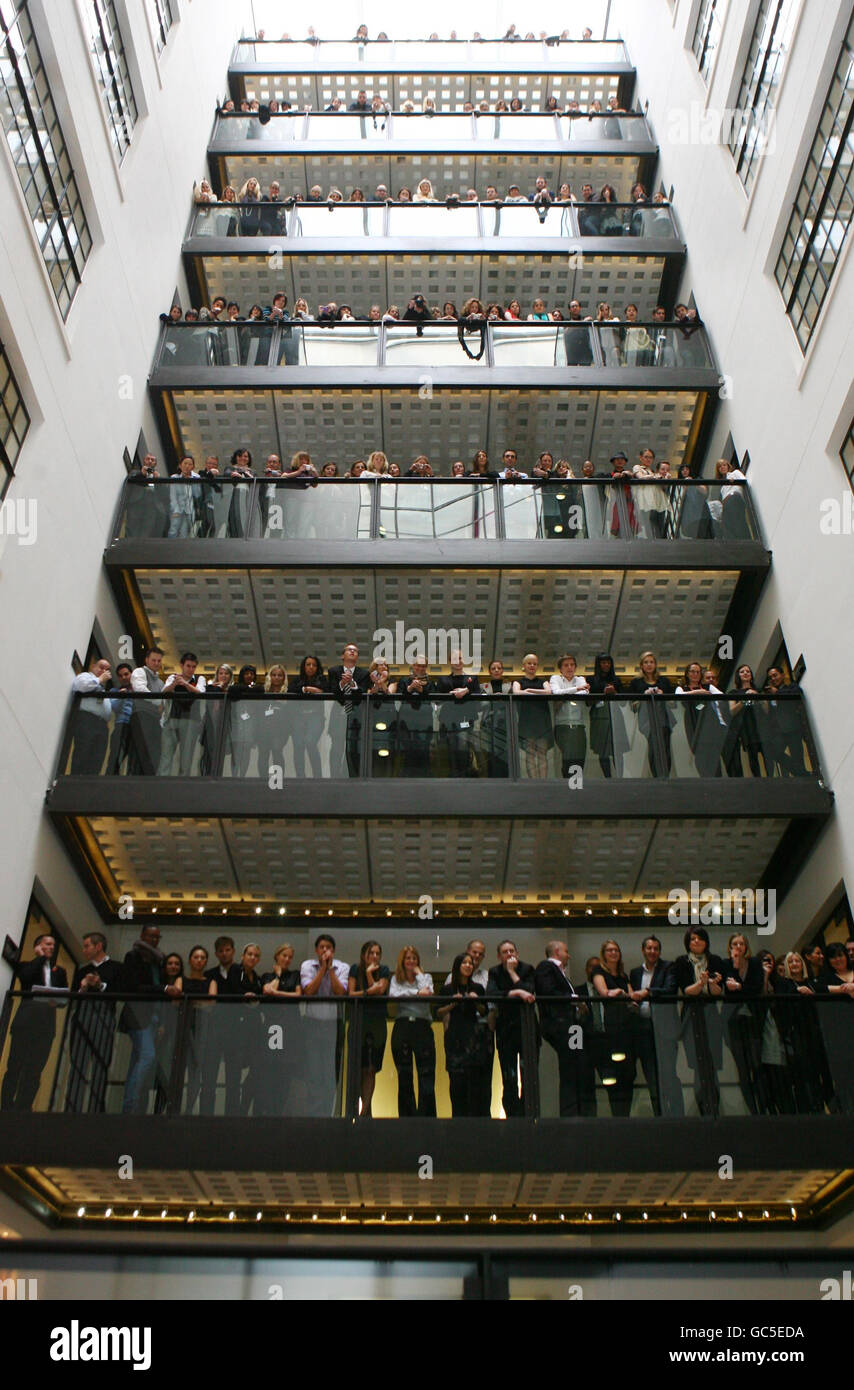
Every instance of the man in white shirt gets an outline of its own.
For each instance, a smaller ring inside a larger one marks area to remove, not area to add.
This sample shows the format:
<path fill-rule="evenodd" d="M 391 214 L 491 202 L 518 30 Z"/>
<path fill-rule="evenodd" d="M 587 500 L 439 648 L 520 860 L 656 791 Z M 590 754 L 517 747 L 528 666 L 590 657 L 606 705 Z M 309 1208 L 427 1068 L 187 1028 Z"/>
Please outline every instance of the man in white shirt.
<path fill-rule="evenodd" d="M 128 763 L 128 775 L 154 776 L 159 766 L 162 736 L 160 722 L 163 701 L 153 698 L 135 701 L 131 717 L 130 752 Z M 147 651 L 143 664 L 131 672 L 131 690 L 139 694 L 157 696 L 162 692 L 163 682 L 159 674 L 163 659 L 163 651 L 155 646 Z"/>
<path fill-rule="evenodd" d="M 326 1003 L 305 1006 L 300 1053 L 304 1059 L 303 1072 L 307 1088 L 306 1113 L 327 1118 L 333 1115 L 339 1078 L 343 1039 L 343 1011 L 341 1007 Z M 300 967 L 300 983 L 306 999 L 343 999 L 347 994 L 350 967 L 335 957 L 335 939 L 330 935 L 322 932 L 314 942 L 315 958 L 303 961 Z"/>
<path fill-rule="evenodd" d="M 527 473 L 522 471 L 517 468 L 517 452 L 513 449 L 507 449 L 503 452 L 502 459 L 503 467 L 499 474 L 499 478 L 511 480 L 523 479 L 528 477 Z"/>
<path fill-rule="evenodd" d="M 188 651 L 181 655 L 180 670 L 168 677 L 163 687 L 163 695 L 170 695 L 169 700 L 164 702 L 164 713 L 161 721 L 163 728 L 159 776 L 171 776 L 174 751 L 179 750 L 178 776 L 186 777 L 190 775 L 195 748 L 201 726 L 196 700 L 204 694 L 206 687 L 205 677 L 195 675 L 198 661 L 195 653 Z"/>
<path fill-rule="evenodd" d="M 76 676 L 72 684 L 73 693 L 83 695 L 75 711 L 74 740 L 70 769 L 71 775 L 96 775 L 100 773 L 107 750 L 108 730 L 112 714 L 111 701 L 100 696 L 100 692 L 105 691 L 111 680 L 111 666 L 108 660 L 100 658 L 94 661 L 89 671 Z"/>

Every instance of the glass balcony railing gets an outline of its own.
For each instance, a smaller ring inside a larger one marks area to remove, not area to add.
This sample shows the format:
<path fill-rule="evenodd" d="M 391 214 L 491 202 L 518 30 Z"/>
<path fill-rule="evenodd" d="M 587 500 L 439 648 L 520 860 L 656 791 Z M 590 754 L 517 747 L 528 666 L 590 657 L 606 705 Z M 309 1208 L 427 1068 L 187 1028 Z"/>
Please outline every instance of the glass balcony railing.
<path fill-rule="evenodd" d="M 213 474 L 190 478 L 150 479 L 137 472 L 126 481 L 120 501 L 114 540 L 150 539 L 379 540 L 430 540 L 681 541 L 762 541 L 748 485 L 717 480 L 638 479 L 628 473 L 616 482 L 612 476 L 533 479 L 392 477 L 388 475 L 314 479 L 274 476 L 250 480 Z"/>
<path fill-rule="evenodd" d="M 519 966 L 531 998 L 508 998 L 491 982 L 455 992 L 446 968 L 422 969 L 414 987 L 392 980 L 385 996 L 308 998 L 298 993 L 298 971 L 277 977 L 264 953 L 250 974 L 241 969 L 240 995 L 209 994 L 209 980 L 178 974 L 168 996 L 162 981 L 143 994 L 112 988 L 95 996 L 56 990 L 41 995 L 13 990 L 6 996 L 0 1040 L 3 1057 L 0 1107 L 6 1112 L 353 1119 L 362 1112 L 361 1081 L 364 1053 L 380 1059 L 371 1104 L 373 1118 L 594 1118 L 598 1116 L 690 1118 L 854 1114 L 854 1034 L 851 997 L 831 992 L 834 976 L 828 970 L 808 994 L 776 974 L 752 994 L 687 995 L 676 988 L 692 968 L 687 955 L 664 970 L 659 987 L 602 997 L 606 977 L 597 975 L 572 996 L 547 992 L 554 965 Z M 358 967 L 337 962 L 336 979 L 359 984 Z M 387 957 L 393 962 L 397 943 L 387 942 Z M 309 983 L 313 959 L 301 971 Z"/>
<path fill-rule="evenodd" d="M 212 688 L 201 695 L 74 695 L 57 775 L 253 779 L 281 786 L 284 780 L 413 777 L 567 781 L 580 789 L 589 782 L 736 778 L 821 779 L 820 767 L 798 687 L 787 687 L 781 696 L 687 695 L 472 695 L 461 699 L 438 691 L 432 676 L 423 695 L 395 694 L 393 675 L 387 693 L 349 699 L 330 694 L 276 694 L 249 687 Z M 450 631 L 446 645 L 460 638 Z"/>
<path fill-rule="evenodd" d="M 194 205 L 187 237 L 233 238 L 238 237 L 280 237 L 357 242 L 363 238 L 420 238 L 432 240 L 502 238 L 528 242 L 559 238 L 596 237 L 680 241 L 671 206 L 666 203 L 638 204 L 604 203 L 553 203 L 547 207 L 519 204 L 458 201 L 423 204 L 388 202 L 294 202 L 288 200 L 278 203 L 221 203 Z"/>
<path fill-rule="evenodd" d="M 310 321 L 247 320 L 164 323 L 156 352 L 154 371 L 191 367 L 204 372 L 243 367 L 267 368 L 296 367 L 360 367 L 432 369 L 440 368 L 531 367 L 714 371 L 715 363 L 704 327 L 697 319 L 673 323 L 567 320 L 559 323 L 470 319 L 462 322 L 384 320 Z"/>
<path fill-rule="evenodd" d="M 270 72 L 279 69 L 318 72 L 364 68 L 366 73 L 388 70 L 407 72 L 457 70 L 492 72 L 539 72 L 545 70 L 560 72 L 597 72 L 600 66 L 624 65 L 630 70 L 629 58 L 622 40 L 593 41 L 563 40 L 559 42 L 489 39 L 474 41 L 321 41 L 316 44 L 298 41 L 240 39 L 232 56 L 232 67 L 249 64 Z"/>
<path fill-rule="evenodd" d="M 458 149 L 470 143 L 492 141 L 506 145 L 510 142 L 537 150 L 544 146 L 565 144 L 606 145 L 615 142 L 641 142 L 654 145 L 654 136 L 645 114 L 637 112 L 601 112 L 560 115 L 538 112 L 490 113 L 377 111 L 310 112 L 300 111 L 275 112 L 263 124 L 256 113 L 220 112 L 216 119 L 211 144 L 212 151 L 231 150 L 246 143 L 273 146 L 307 142 L 324 146 L 357 145 L 363 142 L 434 148 Z"/>

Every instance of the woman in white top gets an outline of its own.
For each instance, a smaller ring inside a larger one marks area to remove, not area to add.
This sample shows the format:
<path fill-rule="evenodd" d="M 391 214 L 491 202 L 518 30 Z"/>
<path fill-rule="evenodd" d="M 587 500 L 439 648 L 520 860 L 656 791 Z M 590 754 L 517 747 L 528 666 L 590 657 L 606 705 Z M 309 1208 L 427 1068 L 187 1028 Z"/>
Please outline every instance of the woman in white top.
<path fill-rule="evenodd" d="M 431 181 L 425 178 L 420 181 L 412 200 L 415 203 L 433 203 L 437 202 L 433 192 Z"/>
<path fill-rule="evenodd" d="M 388 462 L 386 454 L 378 449 L 370 453 L 368 458 L 365 476 L 386 476 L 388 471 Z"/>
<path fill-rule="evenodd" d="M 561 756 L 562 776 L 566 779 L 575 773 L 583 772 L 587 748 L 587 736 L 583 701 L 566 699 L 555 703 L 554 727 L 555 737 Z M 556 674 L 550 677 L 549 683 L 553 694 L 568 695 L 589 694 L 589 685 L 585 678 L 576 674 L 577 663 L 574 655 L 564 654 L 559 658 Z"/>
<path fill-rule="evenodd" d="M 725 539 L 752 539 L 751 532 L 747 520 L 746 496 L 743 488 L 735 484 L 746 482 L 746 477 L 742 470 L 725 459 L 719 459 L 715 465 L 715 479 L 726 484 L 719 489 L 721 508 L 721 533 Z"/>
<path fill-rule="evenodd" d="M 436 1054 L 429 999 L 433 994 L 433 979 L 422 971 L 419 953 L 414 946 L 404 946 L 399 954 L 395 971 L 390 983 L 389 999 L 399 1001 L 391 1039 L 392 1054 L 398 1074 L 398 1113 L 400 1117 L 436 1115 L 435 1092 L 435 1076 Z M 416 1105 L 412 1066 L 414 1060 L 418 1078 L 418 1100 Z"/>
<path fill-rule="evenodd" d="M 691 697 L 684 710 L 685 730 L 698 775 L 702 777 L 715 777 L 721 774 L 721 757 L 729 726 L 727 700 L 707 701 L 702 698 L 709 695 L 721 696 L 722 692 L 711 682 L 705 683 L 703 669 L 699 662 L 691 662 L 685 669 L 683 683 L 676 687 L 675 695 Z"/>

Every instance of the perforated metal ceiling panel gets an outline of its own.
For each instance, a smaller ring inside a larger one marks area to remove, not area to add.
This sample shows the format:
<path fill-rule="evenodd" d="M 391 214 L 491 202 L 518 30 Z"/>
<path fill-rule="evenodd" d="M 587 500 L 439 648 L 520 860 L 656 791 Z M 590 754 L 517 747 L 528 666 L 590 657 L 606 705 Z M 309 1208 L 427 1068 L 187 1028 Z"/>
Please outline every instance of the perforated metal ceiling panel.
<path fill-rule="evenodd" d="M 779 818 L 720 822 L 696 820 L 673 823 L 662 822 L 656 827 L 638 884 L 639 892 L 665 898 L 672 889 L 682 888 L 689 893 L 692 879 L 699 880 L 701 887 L 714 886 L 721 892 L 724 888 L 756 888 L 787 823 Z"/>
<path fill-rule="evenodd" d="M 288 151 L 262 153 L 251 140 L 241 152 L 223 154 L 225 181 L 238 191 L 249 177 L 256 177 L 265 186 L 276 178 L 282 185 L 283 197 L 297 192 L 306 198 L 312 185 L 319 184 L 325 193 L 335 185 L 347 199 L 355 186 L 370 191 L 383 181 L 395 194 L 406 185 L 413 193 L 419 180 L 430 179 L 435 195 L 441 198 L 474 187 L 482 194 L 491 183 L 504 193 L 513 182 L 524 189 L 533 188 L 538 175 L 544 171 L 551 184 L 569 183 L 576 195 L 588 181 L 598 191 L 605 183 L 614 186 L 619 201 L 629 201 L 631 186 L 640 177 L 642 155 L 582 152 L 551 153 L 547 150 L 476 153 L 474 149 L 450 152 L 437 150 L 405 151 L 384 140 L 382 151 L 375 140 L 364 150 L 349 148 L 346 153 L 329 148 L 318 152 L 303 144 L 301 153 Z"/>
<path fill-rule="evenodd" d="M 579 466 L 589 456 L 601 469 L 619 448 L 633 458 L 642 447 L 653 447 L 658 457 L 670 459 L 674 473 L 685 454 L 698 397 L 696 392 L 632 392 L 445 389 L 432 385 L 426 372 L 423 385 L 391 390 L 295 389 L 275 392 L 171 390 L 180 431 L 181 447 L 202 458 L 209 452 L 218 454 L 222 465 L 239 444 L 251 448 L 256 462 L 273 450 L 288 459 L 297 449 L 307 449 L 314 459 L 334 459 L 343 470 L 376 447 L 406 468 L 418 453 L 426 453 L 439 472 L 449 472 L 452 460 L 470 461 L 477 449 L 485 447 L 494 459 L 507 447 L 516 447 L 523 469 L 545 448 Z"/>
<path fill-rule="evenodd" d="M 364 88 L 371 98 L 375 93 L 391 100 L 394 108 L 400 110 L 404 101 L 411 100 L 419 105 L 429 92 L 435 92 L 441 110 L 461 111 L 466 102 L 509 100 L 514 96 L 526 94 L 524 103 L 535 110 L 552 94 L 562 103 L 575 99 L 584 108 L 597 98 L 606 106 L 608 96 L 618 94 L 619 74 L 515 73 L 511 74 L 461 73 L 442 74 L 419 71 L 376 74 L 365 72 L 275 73 L 239 74 L 247 99 L 267 102 L 272 98 L 289 101 L 293 107 L 323 110 L 337 96 L 348 106 Z"/>
<path fill-rule="evenodd" d="M 484 665 L 495 652 L 510 670 L 520 671 L 522 657 L 535 646 L 545 669 L 565 650 L 575 650 L 582 668 L 587 669 L 598 651 L 610 650 L 620 671 L 633 676 L 641 647 L 655 650 L 663 669 L 678 675 L 690 659 L 711 660 L 738 577 L 736 572 L 564 570 L 465 569 L 373 569 L 367 549 L 365 567 L 292 570 L 135 570 L 147 618 L 171 668 L 185 648 L 196 651 L 206 672 L 224 659 L 236 667 L 251 661 L 263 668 L 280 660 L 292 674 L 305 653 L 317 653 L 325 664 L 334 664 L 347 641 L 354 640 L 365 653 L 373 649 L 373 632 L 402 620 L 407 627 L 468 630 L 479 633 Z"/>
<path fill-rule="evenodd" d="M 349 818 L 331 814 L 321 820 L 294 819 L 94 817 L 87 823 L 104 858 L 104 886 L 115 903 L 124 891 L 144 903 L 231 904 L 248 913 L 260 905 L 270 915 L 284 902 L 289 910 L 309 906 L 380 906 L 416 902 L 425 893 L 442 901 L 470 905 L 540 903 L 557 907 L 569 903 L 665 902 L 672 888 L 689 887 L 692 879 L 724 888 L 758 884 L 790 821 L 786 818 L 669 821 L 572 818 L 572 791 L 567 790 L 567 820 L 493 817 L 494 799 L 485 791 L 483 818 L 444 816 Z M 283 815 L 295 809 L 294 793 L 283 792 Z"/>
<path fill-rule="evenodd" d="M 670 571 L 625 572 L 610 648 L 618 667 L 635 675 L 640 650 L 654 650 L 663 668 L 681 673 L 684 653 L 694 650 L 696 656 L 688 659 L 710 660 L 722 631 L 738 577 L 735 571 L 706 574 Z"/>

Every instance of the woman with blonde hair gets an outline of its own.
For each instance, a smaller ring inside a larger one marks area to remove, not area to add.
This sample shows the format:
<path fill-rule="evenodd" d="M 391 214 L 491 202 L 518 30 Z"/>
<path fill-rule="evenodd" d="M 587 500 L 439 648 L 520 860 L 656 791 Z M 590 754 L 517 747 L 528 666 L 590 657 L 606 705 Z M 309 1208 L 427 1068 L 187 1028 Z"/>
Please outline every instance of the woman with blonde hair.
<path fill-rule="evenodd" d="M 389 999 L 397 1002 L 397 1016 L 392 1033 L 392 1054 L 398 1074 L 398 1116 L 435 1116 L 435 1073 L 436 1055 L 429 998 L 433 995 L 433 979 L 421 970 L 420 954 L 414 946 L 408 945 L 400 949 L 395 971 L 389 987 Z M 418 1101 L 416 1106 L 412 1067 L 414 1062 L 418 1077 Z"/>
<path fill-rule="evenodd" d="M 383 451 L 379 450 L 375 450 L 370 453 L 367 461 L 366 474 L 379 477 L 387 475 L 388 467 L 388 462 L 387 457 Z"/>
<path fill-rule="evenodd" d="M 639 712 L 638 727 L 648 743 L 648 759 L 651 776 L 655 778 L 668 778 L 671 770 L 671 753 L 670 740 L 675 717 L 670 704 L 649 697 L 673 695 L 674 691 L 669 678 L 659 672 L 657 658 L 653 652 L 645 651 L 640 655 L 639 666 L 640 674 L 632 680 L 628 687 L 630 692 L 644 698 L 633 701 L 633 709 Z"/>
<path fill-rule="evenodd" d="M 429 179 L 425 178 L 419 182 L 415 193 L 412 199 L 413 203 L 435 203 L 438 201 L 434 195 L 432 184 Z"/>
<path fill-rule="evenodd" d="M 519 741 L 525 755 L 526 776 L 533 779 L 545 779 L 548 772 L 548 753 L 554 742 L 551 713 L 549 705 L 542 702 L 535 697 L 552 694 L 549 680 L 537 676 L 538 658 L 536 654 L 530 653 L 523 658 L 523 676 L 513 682 L 512 693 L 516 696 L 524 696 L 516 710 Z"/>
<path fill-rule="evenodd" d="M 201 756 L 199 771 L 202 776 L 212 775 L 214 771 L 217 748 L 226 708 L 225 693 L 231 685 L 234 675 L 233 668 L 226 663 L 221 663 L 216 670 L 214 680 L 207 685 L 203 713 L 202 729 L 200 739 Z M 207 696 L 216 696 L 210 700 Z"/>

